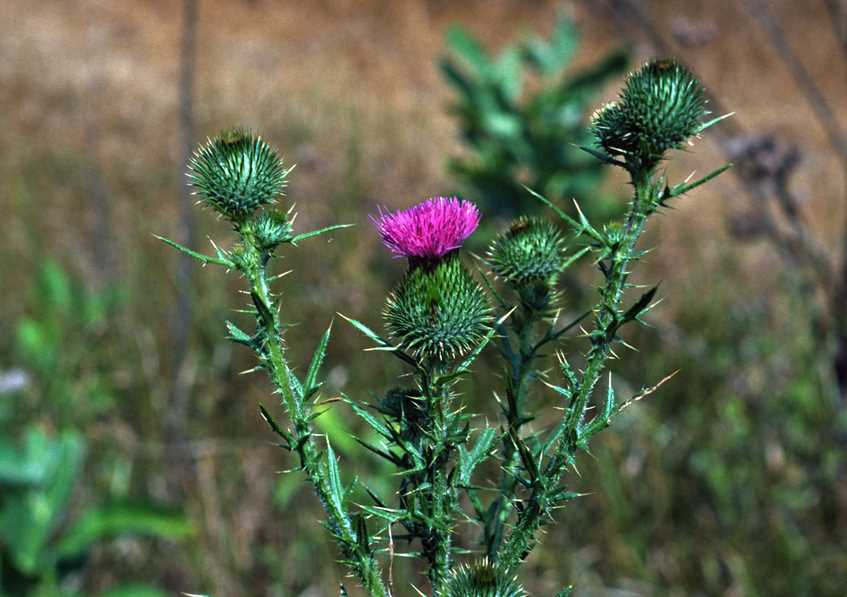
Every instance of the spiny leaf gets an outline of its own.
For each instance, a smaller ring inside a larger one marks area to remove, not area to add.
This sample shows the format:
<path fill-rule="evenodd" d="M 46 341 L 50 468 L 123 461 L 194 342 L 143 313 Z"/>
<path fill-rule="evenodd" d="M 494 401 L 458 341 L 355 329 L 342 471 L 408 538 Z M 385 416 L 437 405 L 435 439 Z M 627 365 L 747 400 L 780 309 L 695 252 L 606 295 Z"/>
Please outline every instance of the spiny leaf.
<path fill-rule="evenodd" d="M 311 392 L 316 386 L 317 376 L 321 366 L 325 358 L 326 352 L 332 329 L 332 321 L 323 334 L 314 353 L 304 381 L 304 387 L 307 394 Z"/>
<path fill-rule="evenodd" d="M 332 231 L 340 229 L 348 228 L 353 226 L 353 224 L 338 224 L 329 226 L 316 230 L 296 235 L 289 241 L 292 245 L 296 246 L 298 242 L 313 237 Z"/>
<path fill-rule="evenodd" d="M 532 189 L 524 185 L 522 185 L 531 195 L 543 203 L 553 211 L 573 229 L 578 236 L 585 233 L 592 238 L 602 244 L 605 244 L 605 237 L 592 227 L 583 213 L 579 210 L 579 215 L 580 221 L 575 220 L 560 208 Z"/>
<path fill-rule="evenodd" d="M 665 200 L 677 197 L 686 193 L 698 187 L 715 178 L 733 166 L 733 163 L 729 163 L 712 172 L 700 179 L 691 183 L 681 183 L 671 188 L 666 188 L 661 196 L 660 203 L 664 203 Z"/>
<path fill-rule="evenodd" d="M 632 321 L 638 318 L 641 314 L 647 310 L 655 295 L 658 289 L 658 285 L 656 285 L 643 294 L 624 314 L 621 319 L 621 323 L 624 323 Z"/>
<path fill-rule="evenodd" d="M 480 434 L 476 442 L 471 450 L 466 450 L 464 446 L 459 446 L 459 483 L 462 487 L 470 485 L 472 474 L 475 469 L 488 455 L 496 435 L 494 428 L 486 428 Z"/>
<path fill-rule="evenodd" d="M 334 508 L 339 516 L 346 517 L 343 506 L 345 491 L 341 479 L 336 456 L 329 441 L 327 441 L 327 480 Z"/>
<path fill-rule="evenodd" d="M 380 421 L 369 412 L 351 399 L 346 395 L 342 393 L 341 396 L 343 401 L 350 406 L 355 413 L 373 429 L 380 435 L 389 440 L 392 440 L 392 435 L 387 425 Z"/>
<path fill-rule="evenodd" d="M 222 257 L 222 252 L 218 251 L 218 257 L 213 257 L 196 252 L 181 244 L 161 236 L 155 234 L 152 236 L 187 255 L 199 261 L 204 264 L 210 264 L 219 265 L 231 269 L 235 269 L 235 264 L 231 261 Z"/>
<path fill-rule="evenodd" d="M 354 437 L 354 440 L 368 450 L 397 466 L 401 466 L 403 462 L 401 458 L 388 451 L 380 449 L 357 437 Z"/>
<path fill-rule="evenodd" d="M 225 323 L 229 334 L 229 338 L 233 341 L 248 346 L 252 346 L 253 338 L 248 334 L 244 332 L 233 323 L 227 320 Z"/>
<path fill-rule="evenodd" d="M 394 509 L 383 507 L 373 507 L 359 504 L 358 507 L 362 510 L 372 515 L 390 522 L 393 523 L 406 519 L 409 513 L 405 510 Z"/>
<path fill-rule="evenodd" d="M 340 313 L 337 314 L 347 321 L 358 330 L 377 344 L 379 349 L 390 352 L 408 364 L 416 368 L 420 368 L 418 362 L 413 358 L 404 352 L 398 347 L 392 345 L 385 339 L 364 324 L 357 320 L 348 317 Z"/>
<path fill-rule="evenodd" d="M 293 446 L 293 439 L 290 433 L 282 430 L 264 406 L 260 404 L 260 413 L 262 417 L 267 423 L 271 427 L 272 431 L 285 440 L 289 449 Z"/>

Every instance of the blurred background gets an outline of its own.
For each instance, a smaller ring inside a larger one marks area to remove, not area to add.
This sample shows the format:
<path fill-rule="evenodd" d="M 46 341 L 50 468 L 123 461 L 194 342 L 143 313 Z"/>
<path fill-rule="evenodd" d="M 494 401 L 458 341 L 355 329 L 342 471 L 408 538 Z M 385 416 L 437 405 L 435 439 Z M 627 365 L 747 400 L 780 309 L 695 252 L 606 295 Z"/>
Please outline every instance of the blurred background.
<path fill-rule="evenodd" d="M 376 326 L 386 290 L 403 270 L 379 246 L 366 218 L 379 206 L 402 207 L 432 195 L 459 194 L 480 204 L 486 216 L 476 249 L 512 215 L 539 209 L 518 186 L 525 183 L 564 206 L 574 196 L 597 222 L 619 214 L 628 192 L 621 175 L 599 167 L 570 144 L 585 142 L 585 125 L 594 109 L 613 98 L 626 72 L 651 56 L 675 56 L 694 70 L 712 95 L 712 111 L 737 113 L 666 165 L 674 181 L 733 160 L 735 169 L 681 201 L 649 231 L 647 244 L 659 246 L 640 267 L 639 280 L 661 283 L 662 305 L 629 340 L 640 348 L 614 365 L 624 395 L 680 370 L 657 394 L 629 409 L 599 441 L 570 483 L 590 494 L 563 511 L 525 567 L 523 582 L 533 595 L 549 595 L 569 581 L 581 596 L 842 596 L 847 594 L 847 136 L 847 7 L 842 0 L 570 0 L 358 0 L 122 0 L 5 0 L 0 7 L 0 210 L 0 590 L 4 595 L 149 597 L 180 594 L 303 596 L 335 595 L 342 573 L 311 490 L 298 474 L 280 475 L 293 464 L 257 415 L 257 403 L 269 397 L 265 379 L 238 374 L 251 366 L 251 354 L 224 342 L 223 321 L 239 303 L 237 277 L 186 263 L 151 236 L 160 233 L 202 250 L 232 241 L 226 226 L 187 197 L 184 175 L 190 148 L 225 126 L 241 125 L 257 130 L 296 165 L 285 202 L 297 203 L 299 231 L 343 221 L 360 226 L 285 253 L 287 315 L 300 324 L 288 332 L 294 362 L 301 363 L 336 310 Z M 363 349 L 362 337 L 339 324 L 328 355 L 329 388 L 363 398 L 389 384 L 399 370 Z M 386 472 L 350 439 L 352 419 L 341 406 L 320 418 L 348 470 L 373 480 Z M 565 282 L 568 310 L 590 304 L 594 271 L 587 264 Z M 469 398 L 478 412 L 493 413 L 491 380 L 473 385 Z M 419 578 L 407 564 L 396 564 L 395 583 Z"/>

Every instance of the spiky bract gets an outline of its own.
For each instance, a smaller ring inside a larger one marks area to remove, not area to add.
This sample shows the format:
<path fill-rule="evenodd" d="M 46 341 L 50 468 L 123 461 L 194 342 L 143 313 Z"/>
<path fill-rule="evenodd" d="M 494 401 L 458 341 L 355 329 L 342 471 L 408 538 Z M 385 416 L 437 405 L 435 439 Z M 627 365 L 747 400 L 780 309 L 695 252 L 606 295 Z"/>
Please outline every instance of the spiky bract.
<path fill-rule="evenodd" d="M 514 577 L 506 576 L 496 570 L 494 566 L 486 560 L 474 563 L 462 565 L 455 569 L 448 581 L 445 593 L 446 597 L 526 597 L 526 593 Z"/>
<path fill-rule="evenodd" d="M 236 129 L 226 131 L 211 139 L 196 151 L 190 163 L 189 182 L 206 203 L 222 215 L 235 222 L 241 222 L 260 206 L 273 203 L 285 186 L 286 177 L 290 170 L 283 167 L 281 158 L 264 140 L 243 130 Z"/>
<path fill-rule="evenodd" d="M 537 281 L 554 281 L 561 268 L 563 260 L 564 240 L 561 230 L 553 222 L 537 217 L 520 217 L 513 222 L 507 231 L 496 237 L 490 245 L 486 257 L 486 261 L 493 272 L 511 285 L 518 287 Z"/>
<path fill-rule="evenodd" d="M 705 111 L 706 98 L 703 87 L 690 71 L 674 60 L 658 60 L 649 62 L 628 77 L 618 102 L 607 105 L 596 114 L 592 123 L 592 130 L 600 145 L 610 154 L 632 156 L 649 164 L 660 160 L 666 151 L 680 147 L 691 137 L 699 133 Z"/>
<path fill-rule="evenodd" d="M 389 332 L 400 344 L 403 349 L 417 356 L 445 360 L 464 354 L 481 339 L 488 330 L 491 319 L 491 308 L 483 290 L 461 263 L 458 255 L 455 251 L 434 265 L 412 267 L 387 298 L 384 315 Z"/>

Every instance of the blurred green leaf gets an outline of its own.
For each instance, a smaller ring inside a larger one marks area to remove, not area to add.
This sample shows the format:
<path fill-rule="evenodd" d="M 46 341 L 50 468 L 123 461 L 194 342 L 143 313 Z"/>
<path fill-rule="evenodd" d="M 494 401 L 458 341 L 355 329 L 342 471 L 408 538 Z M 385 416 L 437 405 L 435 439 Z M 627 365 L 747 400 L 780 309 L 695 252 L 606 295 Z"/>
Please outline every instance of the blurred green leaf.
<path fill-rule="evenodd" d="M 131 534 L 172 539 L 178 539 L 190 536 L 193 532 L 193 525 L 180 513 L 162 509 L 149 505 L 125 504 L 114 504 L 89 510 L 71 527 L 57 546 L 57 554 L 59 558 L 73 557 L 84 552 L 95 542 L 114 537 Z"/>
<path fill-rule="evenodd" d="M 43 563 L 46 546 L 52 532 L 65 512 L 70 495 L 80 472 L 85 448 L 82 438 L 74 432 L 67 432 L 55 440 L 47 440 L 41 430 L 32 429 L 26 443 L 47 441 L 49 446 L 51 465 L 50 470 L 41 484 L 5 496 L 0 513 L 0 539 L 9 548 L 15 567 L 28 574 L 35 573 Z"/>
<path fill-rule="evenodd" d="M 448 46 L 455 52 L 470 66 L 479 74 L 485 73 L 491 69 L 492 65 L 487 53 L 478 40 L 471 35 L 467 30 L 459 26 L 452 26 L 447 30 L 446 41 Z"/>
<path fill-rule="evenodd" d="M 118 587 L 99 594 L 99 597 L 167 597 L 171 594 L 149 586 L 143 585 L 127 585 Z"/>

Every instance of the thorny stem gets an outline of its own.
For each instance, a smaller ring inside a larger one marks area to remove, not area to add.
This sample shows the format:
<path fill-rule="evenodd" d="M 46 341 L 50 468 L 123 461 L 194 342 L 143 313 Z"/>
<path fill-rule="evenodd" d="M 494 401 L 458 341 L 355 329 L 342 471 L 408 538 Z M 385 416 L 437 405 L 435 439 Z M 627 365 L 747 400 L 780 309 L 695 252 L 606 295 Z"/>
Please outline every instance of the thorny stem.
<path fill-rule="evenodd" d="M 606 260 L 608 269 L 605 284 L 600 288 L 601 299 L 595 309 L 594 330 L 591 335 L 591 346 L 586 357 L 586 366 L 582 372 L 566 415 L 554 432 L 556 447 L 550 460 L 533 483 L 530 494 L 519 513 L 518 518 L 500 553 L 497 563 L 499 570 L 512 573 L 535 544 L 535 535 L 556 505 L 555 495 L 564 469 L 573 462 L 579 445 L 588 438 L 583 436 L 583 422 L 594 389 L 602 374 L 608 359 L 611 355 L 614 332 L 629 274 L 628 267 L 636 257 L 636 246 L 656 197 L 652 182 L 652 169 L 631 169 L 635 192 L 627 213 L 621 241 L 612 248 Z"/>
<path fill-rule="evenodd" d="M 430 494 L 433 500 L 427 506 L 430 527 L 427 534 L 423 539 L 424 554 L 430 564 L 427 573 L 434 595 L 440 595 L 450 572 L 453 524 L 453 514 L 457 507 L 457 498 L 455 490 L 448 481 L 447 466 L 451 458 L 453 450 L 450 438 L 451 426 L 449 409 L 451 400 L 450 389 L 445 385 L 439 386 L 432 381 L 439 373 L 440 365 L 436 363 L 429 368 L 430 373 L 421 380 L 421 385 L 429 413 L 430 425 L 423 435 L 425 443 L 425 457 L 429 464 L 424 476 L 424 482 L 431 486 Z"/>
<path fill-rule="evenodd" d="M 346 511 L 339 512 L 332 506 L 333 500 L 320 450 L 313 441 L 310 418 L 301 399 L 292 389 L 292 376 L 283 351 L 277 312 L 278 303 L 272 296 L 269 288 L 266 268 L 269 255 L 261 253 L 254 245 L 253 239 L 246 231 L 242 231 L 247 256 L 242 271 L 249 282 L 253 299 L 257 307 L 257 327 L 264 336 L 264 363 L 276 391 L 281 394 L 283 403 L 292 424 L 294 446 L 299 456 L 301 466 L 314 487 L 328 520 L 329 528 L 339 543 L 347 563 L 371 597 L 390 597 L 390 593 L 383 583 L 380 570 L 371 549 L 360 543 Z"/>

